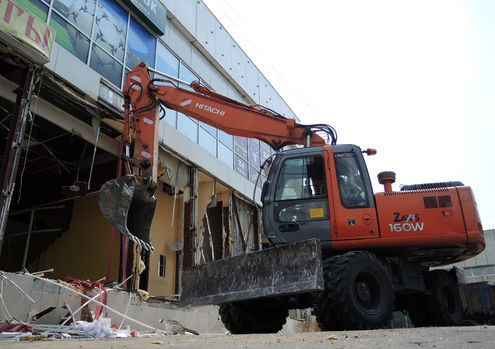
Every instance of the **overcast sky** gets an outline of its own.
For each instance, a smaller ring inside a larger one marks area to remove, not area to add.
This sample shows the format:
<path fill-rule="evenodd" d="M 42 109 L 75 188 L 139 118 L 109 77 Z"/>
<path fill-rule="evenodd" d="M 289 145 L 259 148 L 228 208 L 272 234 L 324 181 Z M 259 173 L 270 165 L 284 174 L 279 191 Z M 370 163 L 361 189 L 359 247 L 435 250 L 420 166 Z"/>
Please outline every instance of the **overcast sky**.
<path fill-rule="evenodd" d="M 281 95 L 303 123 L 328 123 L 336 128 L 339 136 L 338 143 L 353 143 L 365 148 L 370 147 L 378 149 L 377 156 L 366 158 L 375 191 L 382 190 L 375 176 L 383 170 L 393 170 L 398 175 L 394 190 L 403 184 L 458 180 L 473 188 L 484 228 L 495 228 L 495 165 L 493 159 L 495 129 L 495 0 L 429 0 L 399 1 L 366 0 L 358 1 L 314 0 L 299 1 L 277 0 L 203 0 L 206 4 Z"/>

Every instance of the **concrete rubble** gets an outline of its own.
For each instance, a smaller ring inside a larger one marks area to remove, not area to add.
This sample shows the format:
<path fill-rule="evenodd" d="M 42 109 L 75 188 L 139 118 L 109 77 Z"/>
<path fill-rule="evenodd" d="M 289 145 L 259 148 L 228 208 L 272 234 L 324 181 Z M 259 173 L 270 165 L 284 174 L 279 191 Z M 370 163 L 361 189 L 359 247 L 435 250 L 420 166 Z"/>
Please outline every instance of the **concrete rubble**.
<path fill-rule="evenodd" d="M 145 292 L 127 292 L 120 288 L 104 287 L 86 280 L 76 280 L 70 279 L 70 283 L 60 280 L 53 280 L 27 273 L 0 272 L 0 327 L 0 340 L 42 340 L 50 338 L 64 339 L 75 338 L 109 338 L 178 335 L 189 335 L 211 333 L 227 333 L 218 316 L 218 309 L 214 306 L 188 308 L 180 307 L 175 302 L 151 297 Z"/>

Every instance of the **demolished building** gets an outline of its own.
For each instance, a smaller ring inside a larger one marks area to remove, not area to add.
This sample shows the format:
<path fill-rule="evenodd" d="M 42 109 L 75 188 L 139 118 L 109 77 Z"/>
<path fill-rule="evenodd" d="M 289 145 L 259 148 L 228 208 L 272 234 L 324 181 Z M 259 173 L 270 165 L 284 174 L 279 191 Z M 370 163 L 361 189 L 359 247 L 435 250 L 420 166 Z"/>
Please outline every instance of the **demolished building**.
<path fill-rule="evenodd" d="M 262 243 L 256 202 L 265 176 L 258 171 L 262 161 L 273 153 L 269 146 L 257 140 L 230 135 L 172 110 L 166 110 L 160 129 L 158 201 L 150 237 L 156 251 L 137 258 L 132 245 L 102 217 L 98 207 L 98 192 L 102 184 L 116 176 L 123 122 L 123 86 L 126 73 L 143 60 L 150 67 L 186 82 L 197 81 L 224 95 L 249 104 L 262 104 L 289 118 L 296 117 L 272 86 L 202 1 L 152 0 L 154 12 L 147 11 L 139 0 L 53 0 L 10 0 L 0 4 L 4 23 L 0 27 L 0 96 L 2 172 L 2 218 L 0 269 L 7 272 L 53 270 L 49 277 L 62 279 L 67 276 L 83 279 L 123 282 L 129 290 L 143 289 L 156 297 L 175 301 L 180 297 L 182 268 L 259 249 Z"/>

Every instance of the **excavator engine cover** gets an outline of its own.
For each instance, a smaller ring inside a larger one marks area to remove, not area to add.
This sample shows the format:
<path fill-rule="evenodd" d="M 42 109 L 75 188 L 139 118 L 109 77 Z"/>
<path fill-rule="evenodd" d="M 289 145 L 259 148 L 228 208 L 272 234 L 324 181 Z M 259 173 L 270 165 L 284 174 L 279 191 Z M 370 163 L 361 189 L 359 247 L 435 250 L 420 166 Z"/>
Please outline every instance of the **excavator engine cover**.
<path fill-rule="evenodd" d="M 155 251 L 149 239 L 152 220 L 154 215 L 157 200 L 154 194 L 154 189 L 150 189 L 150 186 L 145 186 L 142 182 L 138 181 L 134 175 L 128 175 L 107 181 L 101 188 L 99 196 L 99 206 L 103 215 L 114 227 L 131 240 L 150 252 Z"/>
<path fill-rule="evenodd" d="M 220 304 L 228 302 L 239 301 L 274 296 L 282 296 L 301 293 L 310 293 L 320 291 L 324 288 L 320 241 L 313 239 L 288 245 L 263 250 L 217 260 L 213 262 L 186 268 L 183 272 L 183 286 L 181 294 L 181 306 L 193 305 Z"/>

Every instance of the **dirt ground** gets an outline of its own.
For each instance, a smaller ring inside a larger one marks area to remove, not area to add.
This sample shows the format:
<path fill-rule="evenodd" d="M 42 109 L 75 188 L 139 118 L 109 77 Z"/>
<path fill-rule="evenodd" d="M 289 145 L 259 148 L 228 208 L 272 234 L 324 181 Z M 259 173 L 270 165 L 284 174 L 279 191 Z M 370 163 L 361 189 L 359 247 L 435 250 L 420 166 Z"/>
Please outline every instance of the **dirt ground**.
<path fill-rule="evenodd" d="M 116 349 L 124 348 L 128 349 L 137 348 L 218 348 L 222 349 L 231 348 L 247 349 L 284 348 L 402 348 L 495 348 L 495 326 L 474 326 L 470 327 L 428 328 L 390 329 L 367 331 L 310 332 L 289 334 L 280 333 L 276 334 L 233 335 L 227 334 L 216 335 L 147 337 L 141 338 L 65 340 L 26 342 L 0 341 L 0 348 L 32 348 L 36 349 L 45 348 L 55 349 L 70 348 L 112 348 Z"/>

